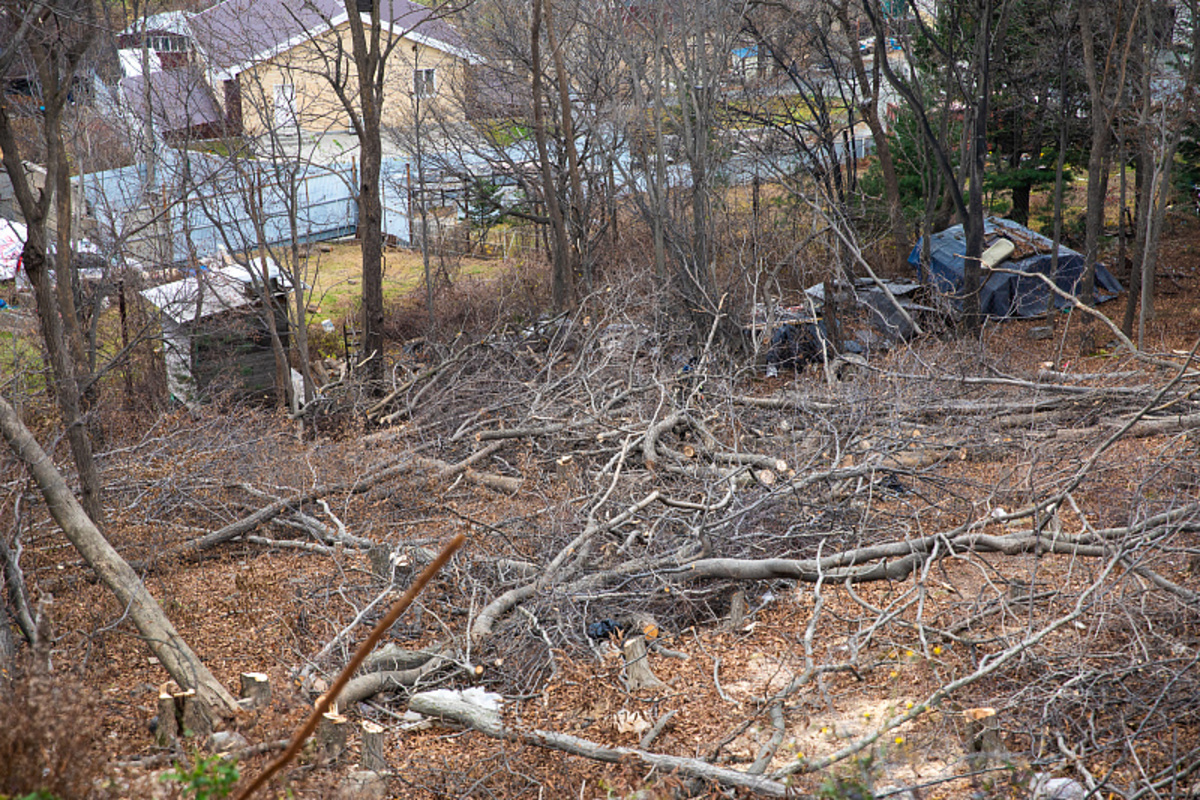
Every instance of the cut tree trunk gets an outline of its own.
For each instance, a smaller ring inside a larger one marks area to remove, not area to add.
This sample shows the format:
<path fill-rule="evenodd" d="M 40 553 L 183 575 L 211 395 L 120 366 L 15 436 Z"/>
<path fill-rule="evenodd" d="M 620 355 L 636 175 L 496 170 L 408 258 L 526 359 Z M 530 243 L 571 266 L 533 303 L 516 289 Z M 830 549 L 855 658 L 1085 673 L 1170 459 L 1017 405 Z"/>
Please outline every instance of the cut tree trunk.
<path fill-rule="evenodd" d="M 269 678 L 266 674 L 257 672 L 245 672 L 240 675 L 242 704 L 249 709 L 261 708 L 270 704 L 272 693 Z"/>
<path fill-rule="evenodd" d="M 237 708 L 236 700 L 216 678 L 180 636 L 139 577 L 104 537 L 80 505 L 48 456 L 21 421 L 12 406 L 0 397 L 0 430 L 14 453 L 32 473 L 52 515 L 73 545 L 106 586 L 112 591 L 164 668 L 181 686 L 195 690 L 202 701 L 215 711 L 234 712 Z"/>
<path fill-rule="evenodd" d="M 627 689 L 632 692 L 644 689 L 658 689 L 663 688 L 667 685 L 657 677 L 650 668 L 648 661 L 648 653 L 645 638 L 641 636 L 636 636 L 626 640 L 623 646 Z"/>
<path fill-rule="evenodd" d="M 345 751 L 347 746 L 347 736 L 350 725 L 348 718 L 333 710 L 322 715 L 316 730 L 315 739 L 319 762 L 323 764 L 331 764 L 337 762 Z"/>
<path fill-rule="evenodd" d="M 385 728 L 377 723 L 368 720 L 361 723 L 362 732 L 360 765 L 363 770 L 381 773 L 387 771 L 387 764 L 384 754 L 384 738 Z"/>

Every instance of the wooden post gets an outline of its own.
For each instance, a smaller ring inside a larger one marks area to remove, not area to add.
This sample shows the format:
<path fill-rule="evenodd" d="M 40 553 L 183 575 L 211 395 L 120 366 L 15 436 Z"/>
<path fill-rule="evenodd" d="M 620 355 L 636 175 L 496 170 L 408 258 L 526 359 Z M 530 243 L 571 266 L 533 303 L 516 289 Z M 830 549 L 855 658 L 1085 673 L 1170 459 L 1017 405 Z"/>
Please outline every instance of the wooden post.
<path fill-rule="evenodd" d="M 361 722 L 362 731 L 360 764 L 361 770 L 379 773 L 387 771 L 387 764 L 384 754 L 384 727 L 370 720 Z"/>
<path fill-rule="evenodd" d="M 268 676 L 264 673 L 252 672 L 247 672 L 240 675 L 241 685 L 241 696 L 244 706 L 248 709 L 262 708 L 270 704 L 272 694 Z"/>

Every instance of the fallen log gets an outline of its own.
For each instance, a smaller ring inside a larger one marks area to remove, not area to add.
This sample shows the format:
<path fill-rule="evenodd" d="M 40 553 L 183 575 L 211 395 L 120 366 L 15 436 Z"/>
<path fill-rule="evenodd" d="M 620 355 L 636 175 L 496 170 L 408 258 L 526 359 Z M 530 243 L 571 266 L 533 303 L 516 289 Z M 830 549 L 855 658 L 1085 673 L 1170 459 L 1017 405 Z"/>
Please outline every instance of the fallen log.
<path fill-rule="evenodd" d="M 1166 435 L 1188 431 L 1200 428 L 1200 413 L 1159 418 L 1143 419 L 1137 422 L 1124 433 L 1125 438 L 1142 438 L 1159 435 Z M 1109 423 L 1092 426 L 1086 428 L 1050 431 L 1046 433 L 1046 438 L 1052 438 L 1061 441 L 1080 441 L 1111 433 L 1117 425 Z"/>
<path fill-rule="evenodd" d="M 123 607 L 141 635 L 165 669 L 182 687 L 195 690 L 200 700 L 219 713 L 232 713 L 238 709 L 236 700 L 181 637 L 131 565 L 116 551 L 87 515 L 48 456 L 22 422 L 13 407 L 0 397 L 0 431 L 19 460 L 23 462 L 35 479 L 53 517 L 71 543 Z"/>

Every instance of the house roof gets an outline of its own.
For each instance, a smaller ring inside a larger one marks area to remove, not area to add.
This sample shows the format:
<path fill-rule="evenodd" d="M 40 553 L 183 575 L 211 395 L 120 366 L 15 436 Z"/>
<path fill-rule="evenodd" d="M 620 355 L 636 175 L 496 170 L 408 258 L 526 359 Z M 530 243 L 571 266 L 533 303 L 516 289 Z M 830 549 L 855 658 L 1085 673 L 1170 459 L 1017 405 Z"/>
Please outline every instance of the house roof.
<path fill-rule="evenodd" d="M 289 0 L 223 0 L 210 8 L 191 16 L 189 21 L 194 37 L 218 79 L 227 80 L 256 64 L 285 52 L 315 35 L 343 24 L 349 19 L 343 0 L 303 0 L 302 4 Z M 380 0 L 381 15 L 390 32 L 442 51 L 465 58 L 470 56 L 463 39 L 449 23 L 434 14 L 432 10 L 409 0 Z"/>
<path fill-rule="evenodd" d="M 245 283 L 236 277 L 226 275 L 223 270 L 214 270 L 140 291 L 142 296 L 177 324 L 182 325 L 250 305 L 253 301 Z"/>
<path fill-rule="evenodd" d="M 178 324 L 183 325 L 257 303 L 255 284 L 261 285 L 261 276 L 251 274 L 246 267 L 232 265 L 226 267 L 199 272 L 179 280 L 142 290 L 140 294 Z M 266 258 L 269 276 L 285 289 L 290 289 L 291 283 L 286 275 L 269 256 Z M 251 268 L 261 272 L 262 259 L 252 259 Z"/>
<path fill-rule="evenodd" d="M 119 82 L 122 100 L 133 116 L 140 119 L 144 117 L 148 94 L 154 123 L 167 132 L 184 131 L 193 127 L 208 124 L 219 124 L 225 120 L 202 73 L 197 67 L 188 66 L 152 72 L 148 76 L 136 75 L 124 78 Z M 148 79 L 150 84 L 148 93 L 145 86 Z"/>

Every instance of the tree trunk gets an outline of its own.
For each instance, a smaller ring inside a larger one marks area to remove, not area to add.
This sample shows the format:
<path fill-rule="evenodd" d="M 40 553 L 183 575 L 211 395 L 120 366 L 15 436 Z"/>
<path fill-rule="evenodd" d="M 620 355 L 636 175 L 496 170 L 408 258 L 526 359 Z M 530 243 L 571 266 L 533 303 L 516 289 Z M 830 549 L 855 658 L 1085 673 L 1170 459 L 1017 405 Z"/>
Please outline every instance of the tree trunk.
<path fill-rule="evenodd" d="M 584 198 L 574 125 L 569 83 L 561 48 L 556 37 L 552 11 L 552 0 L 544 0 L 547 41 L 551 51 L 558 86 L 563 146 L 566 151 L 570 200 L 564 221 L 569 232 L 570 256 L 572 275 L 586 264 L 583 274 L 585 289 L 589 294 L 592 290 L 592 277 L 591 261 L 584 252 L 587 240 L 584 217 Z"/>
<path fill-rule="evenodd" d="M 1088 162 L 1088 186 L 1087 197 L 1084 274 L 1077 294 L 1086 305 L 1094 305 L 1094 277 L 1107 192 L 1109 156 L 1112 123 L 1121 105 L 1127 67 L 1131 50 L 1129 45 L 1137 24 L 1136 17 L 1131 23 L 1127 34 L 1122 38 L 1120 33 L 1124 28 L 1125 19 L 1121 18 L 1114 21 L 1114 35 L 1110 43 L 1110 51 L 1106 57 L 1102 75 L 1095 48 L 1092 3 L 1079 3 L 1079 22 L 1082 45 L 1085 76 L 1089 91 L 1090 103 L 1089 112 L 1092 130 Z M 1108 100 L 1106 96 L 1114 85 L 1115 96 Z M 1120 51 L 1115 71 L 1111 63 Z M 1090 316 L 1084 316 L 1084 323 L 1090 322 Z"/>
<path fill-rule="evenodd" d="M 876 58 L 890 84 L 902 97 L 916 116 L 924 139 L 937 165 L 956 212 L 963 224 L 966 237 L 964 259 L 963 313 L 968 330 L 978 330 L 981 323 L 979 312 L 980 264 L 983 247 L 982 171 L 986 148 L 986 96 L 975 99 L 969 118 L 971 124 L 970 141 L 976 142 L 967 161 L 970 184 L 970 200 L 964 198 L 959 178 L 949 158 L 944 134 L 946 126 L 942 125 L 943 137 L 934 133 L 925 107 L 917 88 L 897 76 L 886 58 Z M 984 62 L 973 65 L 980 71 L 980 86 L 988 87 L 988 36 L 980 34 L 974 59 Z M 876 27 L 883 25 L 882 13 L 877 0 L 863 0 L 863 9 Z M 985 28 L 990 29 L 991 1 L 987 0 L 984 5 Z"/>
<path fill-rule="evenodd" d="M 1031 193 L 1031 185 L 1026 182 L 1012 188 L 1012 208 L 1010 214 L 1010 218 L 1021 225 L 1027 225 L 1029 220 Z"/>
<path fill-rule="evenodd" d="M 106 586 L 112 591 L 156 656 L 174 680 L 184 687 L 194 689 L 202 700 L 214 709 L 237 710 L 236 701 L 181 638 L 138 576 L 109 543 L 77 502 L 60 474 L 6 400 L 0 397 L 0 430 L 14 453 L 28 468 L 37 482 L 52 515 L 73 545 Z"/>
<path fill-rule="evenodd" d="M 374 114 L 374 123 L 367 122 L 366 129 L 375 131 L 360 142 L 361 156 L 361 181 L 358 202 L 363 272 L 363 357 L 371 359 L 368 365 L 368 375 L 373 379 L 383 378 L 384 368 L 382 263 L 382 208 L 379 185 L 382 159 L 378 114 Z"/>
<path fill-rule="evenodd" d="M 284 311 L 283 317 L 286 321 L 286 309 L 281 309 L 272 286 L 268 261 L 269 255 L 266 239 L 263 197 L 263 171 L 255 167 L 247 190 L 251 196 L 248 206 L 257 241 L 261 272 L 260 299 L 262 303 L 264 319 L 267 329 L 275 364 L 276 405 L 280 408 L 286 408 L 294 414 L 298 409 L 298 402 L 294 395 L 287 355 L 280 336 L 278 322 L 279 311 Z"/>
<path fill-rule="evenodd" d="M 83 507 L 98 527 L 104 524 L 101 485 L 81 407 L 77 374 L 64 333 L 64 321 L 59 312 L 73 311 L 73 300 L 67 308 L 60 309 L 47 268 L 48 247 L 46 225 L 52 188 L 58 184 L 59 159 L 48 160 L 47 186 L 36 201 L 23 165 L 7 107 L 0 102 L 0 146 L 15 198 L 26 221 L 28 236 L 22 252 L 22 264 L 34 289 L 43 338 L 53 371 L 55 395 L 80 479 Z M 47 99 L 44 121 L 47 139 L 53 141 L 61 121 L 59 114 L 63 100 Z M 40 71 L 47 90 L 53 89 L 56 74 L 47 65 Z M 59 220 L 59 225 L 69 225 L 69 203 L 68 218 Z M 56 152 L 52 142 L 48 140 L 48 150 Z M 60 282 L 70 279 L 60 271 Z"/>
<path fill-rule="evenodd" d="M 884 192 L 895 250 L 895 260 L 898 269 L 905 270 L 907 256 L 912 249 L 903 215 L 898 177 L 893 157 L 890 150 L 890 140 L 879 114 L 879 106 L 881 82 L 880 66 L 874 62 L 881 58 L 886 58 L 887 46 L 884 28 L 880 27 L 876 30 L 876 56 L 872 66 L 872 74 L 868 76 L 857 41 L 847 40 L 848 50 L 853 68 L 863 97 L 860 110 L 871 132 L 884 184 Z M 837 7 L 838 19 L 847 35 L 853 30 L 849 18 L 848 3 L 844 0 Z"/>
<path fill-rule="evenodd" d="M 983 182 L 987 152 L 987 122 L 989 103 L 991 70 L 989 48 L 992 31 L 991 23 L 992 9 L 991 0 L 983 0 L 980 5 L 980 29 L 976 38 L 975 68 L 977 72 L 978 87 L 970 133 L 969 194 L 968 217 L 965 224 L 964 289 L 964 318 L 968 331 L 979 332 L 982 326 L 980 299 L 983 277 L 981 256 L 984 250 L 984 227 Z"/>
<path fill-rule="evenodd" d="M 543 104 L 543 82 L 541 60 L 541 44 L 542 0 L 534 0 L 531 27 L 531 54 L 533 121 L 542 181 L 542 193 L 553 232 L 552 258 L 553 262 L 552 283 L 552 296 L 555 312 L 562 311 L 570 306 L 574 294 L 573 273 L 564 218 L 558 195 L 548 152 Z"/>
<path fill-rule="evenodd" d="M 380 188 L 382 161 L 381 123 L 383 81 L 386 58 L 381 48 L 380 0 L 373 1 L 370 30 L 364 28 L 357 0 L 344 0 L 350 26 L 352 53 L 357 81 L 357 109 L 344 89 L 339 94 L 359 138 L 360 156 L 360 182 L 357 201 L 359 215 L 358 226 L 362 257 L 362 358 L 367 359 L 367 377 L 373 381 L 382 381 L 384 373 L 382 262 L 382 202 Z"/>

